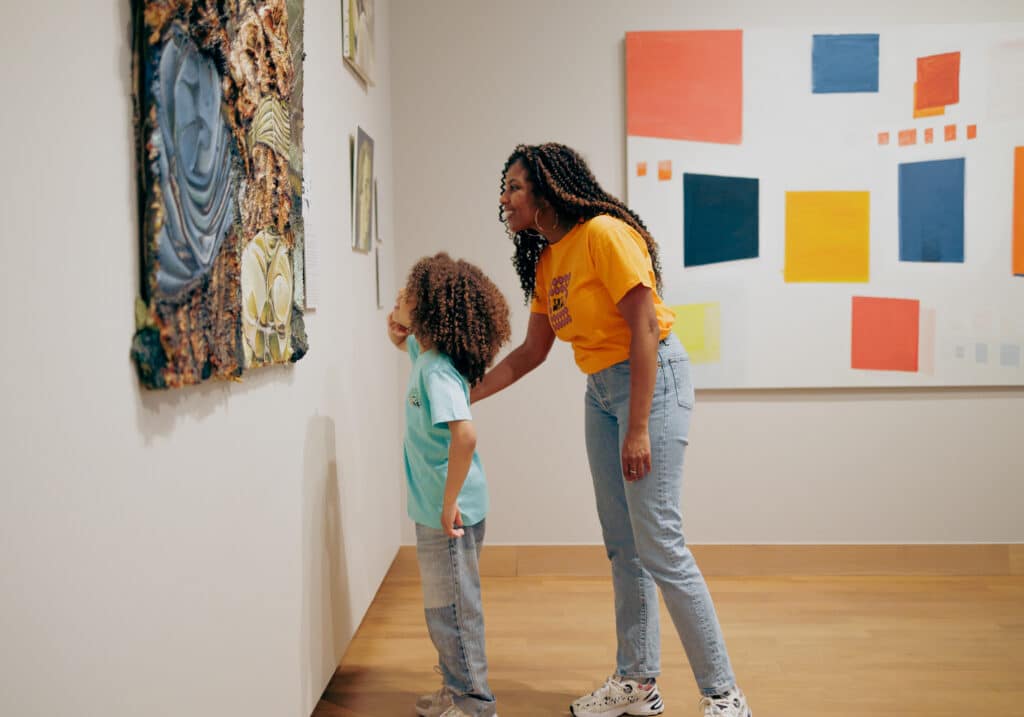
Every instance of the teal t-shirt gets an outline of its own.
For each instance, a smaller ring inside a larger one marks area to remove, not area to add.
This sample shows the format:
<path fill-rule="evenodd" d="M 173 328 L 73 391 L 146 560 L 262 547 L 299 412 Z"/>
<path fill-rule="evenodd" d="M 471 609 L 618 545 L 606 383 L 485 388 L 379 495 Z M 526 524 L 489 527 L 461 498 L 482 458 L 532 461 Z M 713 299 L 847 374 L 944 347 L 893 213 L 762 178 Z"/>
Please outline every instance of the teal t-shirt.
<path fill-rule="evenodd" d="M 448 457 L 451 435 L 447 423 L 456 420 L 471 420 L 468 382 L 458 371 L 448 356 L 434 349 L 421 352 L 419 344 L 412 335 L 405 341 L 413 365 L 407 388 L 405 412 L 404 461 L 408 490 L 408 516 L 416 522 L 436 529 L 441 529 L 440 519 L 447 476 Z M 457 500 L 464 526 L 474 525 L 485 518 L 488 508 L 488 496 L 484 470 L 475 450 L 468 474 Z"/>

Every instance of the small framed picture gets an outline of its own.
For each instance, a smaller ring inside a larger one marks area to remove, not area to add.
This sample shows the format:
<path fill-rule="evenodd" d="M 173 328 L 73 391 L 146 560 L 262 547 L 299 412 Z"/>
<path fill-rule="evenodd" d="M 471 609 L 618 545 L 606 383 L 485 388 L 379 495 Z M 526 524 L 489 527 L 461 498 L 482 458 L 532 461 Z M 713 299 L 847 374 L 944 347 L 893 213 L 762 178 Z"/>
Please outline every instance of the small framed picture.
<path fill-rule="evenodd" d="M 376 177 L 374 180 L 373 199 L 374 198 L 373 204 L 374 210 L 373 214 L 374 232 L 377 242 L 381 242 L 381 237 L 379 225 L 379 189 Z"/>
<path fill-rule="evenodd" d="M 344 59 L 367 85 L 373 85 L 375 56 L 374 21 L 374 0 L 342 0 L 343 48 Z"/>
<path fill-rule="evenodd" d="M 370 251 L 372 241 L 373 197 L 373 180 L 374 144 L 372 138 L 361 128 L 357 128 L 353 174 L 353 233 L 352 246 L 354 250 L 366 253 Z"/>

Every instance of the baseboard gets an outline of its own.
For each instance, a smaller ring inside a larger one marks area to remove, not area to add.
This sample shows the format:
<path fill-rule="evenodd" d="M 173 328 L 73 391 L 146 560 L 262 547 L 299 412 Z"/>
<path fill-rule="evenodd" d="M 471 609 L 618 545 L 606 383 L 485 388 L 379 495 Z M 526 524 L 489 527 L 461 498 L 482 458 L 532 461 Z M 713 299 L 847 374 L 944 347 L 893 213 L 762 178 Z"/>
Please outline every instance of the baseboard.
<path fill-rule="evenodd" d="M 1024 544 L 926 544 L 846 545 L 823 545 L 696 545 L 690 547 L 706 577 L 832 576 L 1024 576 Z M 529 546 L 489 545 L 482 550 L 481 574 L 486 577 L 605 577 L 609 575 L 609 564 L 602 545 L 565 545 Z M 401 546 L 389 573 L 393 578 L 416 578 L 418 573 L 414 546 Z"/>

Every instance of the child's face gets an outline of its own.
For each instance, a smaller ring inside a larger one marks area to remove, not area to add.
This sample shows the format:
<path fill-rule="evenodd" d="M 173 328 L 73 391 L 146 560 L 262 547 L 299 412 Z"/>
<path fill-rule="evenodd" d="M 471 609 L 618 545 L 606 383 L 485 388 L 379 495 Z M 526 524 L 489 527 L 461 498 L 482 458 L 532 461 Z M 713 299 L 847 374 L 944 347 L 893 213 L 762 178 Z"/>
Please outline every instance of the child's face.
<path fill-rule="evenodd" d="M 402 288 L 398 293 L 394 315 L 394 319 L 406 329 L 410 328 L 412 321 L 412 312 L 416 305 L 415 297 L 408 296 L 406 289 Z"/>

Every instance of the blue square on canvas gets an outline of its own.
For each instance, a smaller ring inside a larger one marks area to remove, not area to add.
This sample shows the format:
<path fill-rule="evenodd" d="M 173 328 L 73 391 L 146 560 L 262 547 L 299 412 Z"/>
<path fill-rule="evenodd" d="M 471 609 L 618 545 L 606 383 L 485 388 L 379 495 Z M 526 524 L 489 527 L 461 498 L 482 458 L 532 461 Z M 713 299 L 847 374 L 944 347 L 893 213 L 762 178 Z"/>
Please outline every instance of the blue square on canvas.
<path fill-rule="evenodd" d="M 951 159 L 899 164 L 899 252 L 901 261 L 962 263 L 964 259 L 964 207 L 965 159 Z"/>
<path fill-rule="evenodd" d="M 814 35 L 812 53 L 812 87 L 814 93 L 855 93 L 878 92 L 879 82 L 879 34 L 838 34 L 834 35 Z"/>
<path fill-rule="evenodd" d="M 741 259 L 756 258 L 759 252 L 759 179 L 685 173 L 683 179 L 684 207 L 684 266 L 703 265 Z"/>

